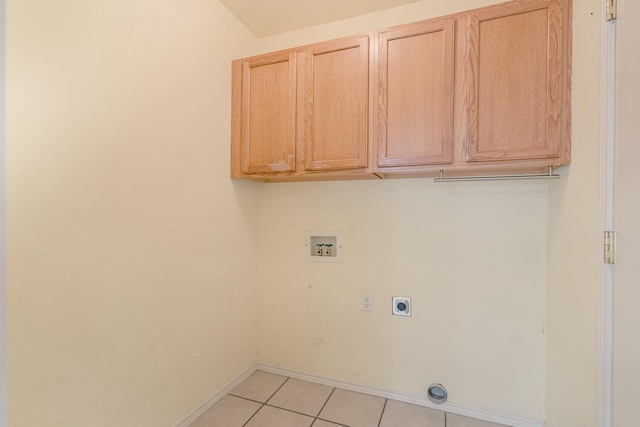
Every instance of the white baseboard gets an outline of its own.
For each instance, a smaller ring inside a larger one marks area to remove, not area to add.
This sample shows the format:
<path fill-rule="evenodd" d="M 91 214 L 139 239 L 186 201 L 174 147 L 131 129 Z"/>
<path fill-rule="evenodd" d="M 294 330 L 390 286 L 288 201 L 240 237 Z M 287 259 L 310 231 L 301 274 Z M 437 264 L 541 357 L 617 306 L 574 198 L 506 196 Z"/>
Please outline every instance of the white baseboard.
<path fill-rule="evenodd" d="M 301 380 L 380 397 L 430 408 L 459 415 L 465 416 L 513 427 L 544 427 L 544 421 L 521 417 L 469 407 L 450 402 L 446 402 L 442 404 L 434 404 L 425 396 L 386 390 L 363 386 L 338 380 L 321 377 L 262 363 L 257 363 L 238 376 L 222 389 L 204 402 L 190 414 L 177 423 L 174 427 L 187 427 L 249 376 L 257 370 L 268 372 Z"/>
<path fill-rule="evenodd" d="M 342 389 L 376 396 L 430 408 L 455 414 L 479 419 L 512 427 L 544 427 L 544 421 L 526 418 L 469 407 L 450 402 L 439 404 L 433 403 L 425 396 L 397 392 L 368 387 L 337 380 L 316 376 L 287 369 L 267 364 L 258 363 L 255 369 L 267 372 Z"/>
<path fill-rule="evenodd" d="M 190 414 L 177 423 L 174 427 L 187 427 L 200 417 L 200 416 L 214 405 L 248 377 L 257 370 L 257 364 L 255 364 L 238 376 L 222 389 L 204 402 Z"/>

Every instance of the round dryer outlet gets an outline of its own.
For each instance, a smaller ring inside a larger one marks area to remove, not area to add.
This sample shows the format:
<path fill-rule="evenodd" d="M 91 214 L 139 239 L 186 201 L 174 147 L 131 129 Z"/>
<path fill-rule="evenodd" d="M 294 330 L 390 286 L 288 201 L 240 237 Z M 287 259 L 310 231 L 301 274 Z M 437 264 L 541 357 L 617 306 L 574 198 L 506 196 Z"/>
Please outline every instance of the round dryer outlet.
<path fill-rule="evenodd" d="M 411 307 L 411 299 L 407 297 L 392 297 L 392 313 L 393 315 L 410 317 L 412 312 Z"/>

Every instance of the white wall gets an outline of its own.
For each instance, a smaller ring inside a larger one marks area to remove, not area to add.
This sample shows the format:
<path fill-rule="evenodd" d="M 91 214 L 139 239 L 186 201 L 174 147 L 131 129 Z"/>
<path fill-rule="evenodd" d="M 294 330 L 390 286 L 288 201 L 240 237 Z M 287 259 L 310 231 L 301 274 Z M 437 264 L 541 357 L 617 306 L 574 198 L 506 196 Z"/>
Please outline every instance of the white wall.
<path fill-rule="evenodd" d="M 589 0 L 577 4 L 574 16 L 573 165 L 562 169 L 560 183 L 524 182 L 437 185 L 428 180 L 264 184 L 228 180 L 230 59 L 488 5 L 492 0 L 424 1 L 391 10 L 257 41 L 217 1 L 159 2 L 144 0 L 101 2 L 8 0 L 8 260 L 9 426 L 171 426 L 257 359 L 263 362 L 374 387 L 419 394 L 434 380 L 446 384 L 455 403 L 549 421 L 548 427 L 595 426 L 596 333 L 597 261 L 599 74 L 599 1 Z M 345 262 L 334 266 L 304 262 L 302 240 L 306 229 L 340 229 L 345 235 Z M 391 294 L 413 297 L 414 316 L 408 319 L 389 316 Z M 360 292 L 374 293 L 374 313 L 359 310 Z"/>
<path fill-rule="evenodd" d="M 450 392 L 449 400 L 459 404 L 542 420 L 544 416 L 544 390 L 547 199 L 547 183 L 472 183 L 443 185 L 427 180 L 380 181 L 268 185 L 261 197 L 260 265 L 261 313 L 260 362 L 363 385 L 424 396 L 427 384 L 442 382 Z M 309 263 L 304 260 L 304 231 L 311 229 L 333 229 L 343 231 L 345 261 L 340 264 Z M 391 296 L 412 297 L 413 318 L 391 317 Z M 374 313 L 360 312 L 360 293 L 374 294 Z"/>
<path fill-rule="evenodd" d="M 450 390 L 450 400 L 465 405 L 546 420 L 550 427 L 595 426 L 597 317 L 599 120 L 600 6 L 598 1 L 577 2 L 574 12 L 573 165 L 561 169 L 562 179 L 548 190 L 546 183 L 479 183 L 439 187 L 427 181 L 286 184 L 268 185 L 261 202 L 261 305 L 262 311 L 260 361 L 365 385 L 423 394 L 425 385 L 441 380 Z M 257 53 L 348 35 L 482 6 L 493 1 L 431 2 L 427 0 L 391 10 L 259 40 Z M 340 265 L 317 265 L 303 262 L 300 246 L 305 228 L 339 229 L 345 233 L 345 262 Z M 400 319 L 389 316 L 390 295 L 412 295 L 416 307 L 413 319 Z M 359 293 L 374 292 L 376 311 L 371 314 L 359 312 Z"/>
<path fill-rule="evenodd" d="M 549 202 L 549 255 L 547 361 L 546 400 L 548 427 L 592 427 L 597 425 L 598 283 L 602 253 L 599 245 L 600 213 L 599 187 L 600 147 L 600 103 L 602 2 L 595 0 L 574 1 L 573 73 L 572 164 L 562 175 L 561 181 L 550 187 Z"/>
<path fill-rule="evenodd" d="M 436 184 L 431 180 L 406 180 L 324 183 L 270 184 L 261 192 L 259 261 L 260 265 L 261 313 L 260 362 L 368 386 L 424 396 L 427 384 L 441 381 L 449 390 L 449 400 L 458 404 L 541 420 L 545 419 L 545 333 L 547 270 L 548 183 L 540 182 Z M 484 6 L 492 1 L 424 2 L 309 29 L 262 39 L 258 43 L 260 53 Z M 344 232 L 345 260 L 342 264 L 328 265 L 304 262 L 302 245 L 305 229 L 336 229 Z M 413 297 L 414 316 L 409 319 L 390 316 L 392 295 Z M 361 313 L 359 300 L 361 292 L 374 293 L 374 313 Z"/>
<path fill-rule="evenodd" d="M 257 361 L 254 272 L 254 196 L 259 184 L 229 181 L 230 60 L 245 55 L 254 38 L 217 0 L 168 1 L 134 0 L 91 1 L 71 0 L 59 1 L 9 0 L 8 9 L 8 298 L 9 425 L 14 427 L 59 426 L 171 426 Z"/>
<path fill-rule="evenodd" d="M 287 48 L 349 35 L 353 35 L 387 27 L 403 24 L 459 12 L 481 7 L 501 2 L 494 0 L 460 0 L 446 1 L 422 0 L 398 7 L 353 18 L 334 22 L 329 24 L 316 26 L 305 29 L 258 39 L 255 50 L 260 53 L 277 49 Z"/>

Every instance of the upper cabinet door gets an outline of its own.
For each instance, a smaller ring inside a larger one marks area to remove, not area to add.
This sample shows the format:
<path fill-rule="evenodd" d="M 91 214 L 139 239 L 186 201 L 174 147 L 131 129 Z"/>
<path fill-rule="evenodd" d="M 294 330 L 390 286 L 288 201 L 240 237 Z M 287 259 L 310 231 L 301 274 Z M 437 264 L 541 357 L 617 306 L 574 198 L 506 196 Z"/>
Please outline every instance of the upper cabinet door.
<path fill-rule="evenodd" d="M 301 111 L 302 117 L 298 120 L 303 123 L 304 169 L 311 171 L 321 171 L 366 168 L 368 164 L 367 150 L 368 138 L 369 64 L 369 36 L 360 36 L 312 45 L 304 51 L 304 107 Z"/>
<path fill-rule="evenodd" d="M 295 171 L 296 137 L 296 56 L 295 51 L 275 54 L 265 55 L 242 60 L 241 117 L 241 168 L 243 174 L 256 174 Z"/>
<path fill-rule="evenodd" d="M 375 144 L 377 148 L 377 166 L 381 167 L 443 164 L 452 163 L 454 96 L 454 19 L 438 19 L 407 25 L 380 32 L 378 38 L 378 82 L 376 110 Z"/>
<path fill-rule="evenodd" d="M 567 122 L 568 107 L 563 108 L 568 92 L 567 72 L 568 40 L 568 10 L 563 14 L 561 0 L 532 0 L 524 2 L 510 2 L 472 12 L 467 19 L 467 35 L 465 56 L 464 95 L 465 134 L 464 145 L 467 150 L 467 160 L 473 162 L 554 158 L 565 157 L 559 161 L 549 161 L 555 164 L 567 161 L 568 153 L 563 152 L 564 127 Z"/>

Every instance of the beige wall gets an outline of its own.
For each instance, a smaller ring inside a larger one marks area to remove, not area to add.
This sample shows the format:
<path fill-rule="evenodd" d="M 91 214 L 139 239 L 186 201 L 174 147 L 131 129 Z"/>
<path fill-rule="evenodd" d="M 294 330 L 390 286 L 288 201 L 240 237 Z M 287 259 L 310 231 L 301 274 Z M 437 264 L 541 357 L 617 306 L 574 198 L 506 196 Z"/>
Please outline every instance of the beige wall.
<path fill-rule="evenodd" d="M 168 1 L 134 0 L 91 1 L 73 0 L 57 1 L 9 0 L 8 9 L 8 303 L 9 424 L 13 427 L 172 426 L 257 360 L 257 319 L 255 315 L 253 219 L 256 184 L 229 181 L 230 60 L 244 54 L 255 38 L 215 0 Z"/>
<path fill-rule="evenodd" d="M 316 26 L 305 29 L 258 39 L 256 46 L 256 52 L 260 53 L 276 49 L 281 49 L 314 42 L 371 31 L 377 29 L 445 15 L 485 6 L 500 2 L 495 0 L 462 0 L 446 1 L 422 0 L 402 6 L 349 19 L 338 21 L 325 25 Z"/>
<path fill-rule="evenodd" d="M 588 0 L 575 6 L 573 165 L 562 169 L 559 183 L 534 182 L 435 184 L 430 180 L 263 184 L 228 180 L 230 59 L 371 30 L 490 4 L 494 0 L 423 1 L 383 12 L 256 41 L 217 1 L 159 2 L 144 0 L 103 2 L 10 0 L 8 7 L 8 186 L 8 265 L 9 426 L 170 426 L 256 361 L 359 384 L 413 394 L 423 394 L 425 385 L 438 380 L 447 386 L 453 403 L 543 420 L 551 427 L 595 426 L 596 325 L 597 263 L 599 72 L 599 1 Z M 343 231 L 345 262 L 331 265 L 304 262 L 303 239 L 307 229 L 334 229 Z M 389 314 L 392 294 L 413 297 L 414 317 L 400 319 Z M 374 293 L 374 313 L 360 312 L 360 293 Z"/>
<path fill-rule="evenodd" d="M 573 135 L 574 166 L 562 168 L 560 182 L 551 184 L 511 183 L 458 184 L 441 187 L 425 180 L 411 181 L 269 185 L 262 195 L 261 216 L 261 326 L 260 361 L 365 385 L 418 394 L 431 382 L 442 381 L 449 389 L 451 402 L 548 421 L 548 427 L 595 426 L 598 256 L 599 80 L 600 6 L 597 1 L 577 2 L 574 15 L 574 94 Z M 426 0 L 392 10 L 259 40 L 258 53 L 380 28 L 486 5 L 493 1 L 430 2 Z M 345 262 L 337 266 L 304 263 L 300 245 L 306 228 L 339 229 L 345 234 Z M 416 311 L 412 319 L 395 318 L 389 315 L 391 295 L 413 296 Z M 373 292 L 376 309 L 374 313 L 359 312 L 360 292 Z"/>
<path fill-rule="evenodd" d="M 592 427 L 597 425 L 598 281 L 602 253 L 599 245 L 600 213 L 599 187 L 600 147 L 600 83 L 602 4 L 599 0 L 574 1 L 572 163 L 559 182 L 550 187 L 549 202 L 549 270 L 547 314 L 547 359 L 546 402 L 548 427 Z"/>
<path fill-rule="evenodd" d="M 260 360 L 266 363 L 382 389 L 424 396 L 427 384 L 440 381 L 449 389 L 449 401 L 463 405 L 541 420 L 545 418 L 545 318 L 546 314 L 548 187 L 547 182 L 436 184 L 431 180 L 414 180 L 267 185 L 261 196 L 260 235 L 261 319 Z M 383 12 L 259 40 L 262 52 L 370 30 L 487 5 L 492 1 L 420 2 Z M 304 262 L 302 245 L 305 229 L 336 229 L 344 232 L 344 263 L 331 265 Z M 412 296 L 415 314 L 409 319 L 390 316 L 392 295 Z M 375 312 L 360 312 L 360 293 L 373 292 Z"/>
<path fill-rule="evenodd" d="M 473 183 L 441 185 L 428 180 L 380 181 L 271 185 L 262 193 L 260 247 L 261 330 L 260 361 L 317 375 L 383 389 L 424 396 L 426 385 L 441 381 L 449 390 L 452 403 L 544 420 L 544 390 L 547 199 L 547 183 Z M 310 229 L 333 229 L 343 231 L 344 262 L 336 265 L 304 262 L 304 231 Z M 412 297 L 413 318 L 390 316 L 392 295 Z M 360 312 L 360 293 L 374 294 L 374 313 Z"/>

